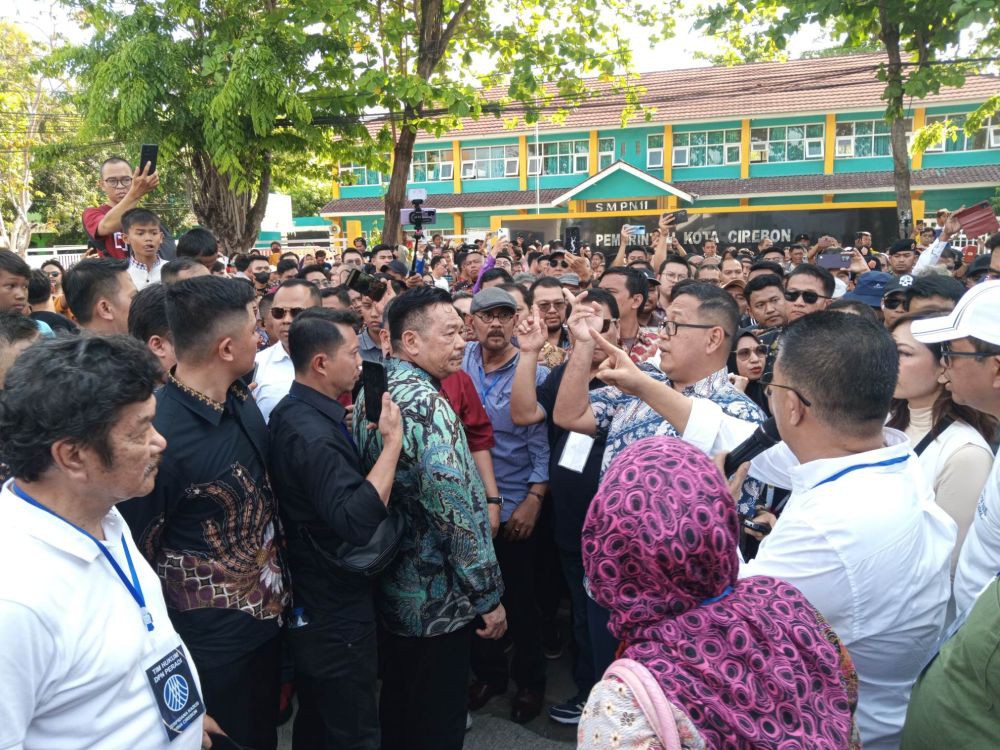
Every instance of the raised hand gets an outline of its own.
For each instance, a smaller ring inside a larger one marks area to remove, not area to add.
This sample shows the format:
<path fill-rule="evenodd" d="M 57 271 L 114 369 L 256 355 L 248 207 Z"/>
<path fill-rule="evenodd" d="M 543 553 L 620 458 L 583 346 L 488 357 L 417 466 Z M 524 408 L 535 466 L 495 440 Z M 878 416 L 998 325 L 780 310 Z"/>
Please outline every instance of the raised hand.
<path fill-rule="evenodd" d="M 590 325 L 590 319 L 601 316 L 599 303 L 585 303 L 586 291 L 572 299 L 573 310 L 568 319 L 567 324 L 577 344 L 584 342 L 591 342 L 595 333 Z"/>
<path fill-rule="evenodd" d="M 592 338 L 608 356 L 598 367 L 597 377 L 605 383 L 615 386 L 624 393 L 631 395 L 637 395 L 643 384 L 650 378 L 638 368 L 625 351 L 611 342 L 604 336 L 594 330 Z"/>
<path fill-rule="evenodd" d="M 518 324 L 516 331 L 518 346 L 521 351 L 537 353 L 542 349 L 547 339 L 547 332 L 540 312 L 536 304 L 534 305 L 530 316 Z"/>

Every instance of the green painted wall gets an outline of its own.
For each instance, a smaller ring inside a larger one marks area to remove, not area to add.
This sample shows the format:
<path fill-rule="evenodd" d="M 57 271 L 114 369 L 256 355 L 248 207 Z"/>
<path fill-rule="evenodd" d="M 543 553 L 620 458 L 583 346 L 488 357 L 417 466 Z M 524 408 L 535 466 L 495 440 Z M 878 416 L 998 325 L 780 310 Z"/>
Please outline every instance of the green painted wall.
<path fill-rule="evenodd" d="M 852 173 L 876 171 L 891 171 L 893 168 L 893 162 L 891 157 L 868 157 L 864 158 L 835 159 L 834 164 L 834 173 Z"/>
<path fill-rule="evenodd" d="M 925 202 L 926 215 L 931 215 L 936 211 L 942 208 L 954 211 L 963 205 L 967 207 L 974 204 L 995 197 L 995 189 L 987 188 L 971 188 L 969 189 L 945 190 L 925 190 L 922 197 Z"/>
<path fill-rule="evenodd" d="M 686 180 L 734 179 L 740 178 L 740 165 L 729 165 L 727 166 L 687 167 L 674 167 L 672 171 L 672 176 L 670 182 L 682 182 Z"/>
<path fill-rule="evenodd" d="M 823 174 L 823 160 L 750 164 L 750 177 L 781 176 L 812 174 Z"/>
<path fill-rule="evenodd" d="M 617 172 L 606 177 L 598 183 L 576 194 L 574 198 L 578 200 L 591 200 L 621 198 L 650 197 L 665 194 L 652 185 L 632 175 L 622 172 Z"/>
<path fill-rule="evenodd" d="M 834 203 L 861 202 L 888 201 L 895 201 L 895 194 L 889 190 L 885 192 L 869 193 L 839 193 L 834 195 Z"/>
<path fill-rule="evenodd" d="M 782 196 L 772 196 L 753 198 L 750 199 L 750 206 L 790 205 L 813 204 L 822 202 L 822 195 L 792 196 Z"/>
<path fill-rule="evenodd" d="M 924 153 L 922 169 L 959 166 L 969 166 L 985 164 L 1000 164 L 1000 149 L 987 149 L 983 150 L 962 151 L 939 153 Z"/>

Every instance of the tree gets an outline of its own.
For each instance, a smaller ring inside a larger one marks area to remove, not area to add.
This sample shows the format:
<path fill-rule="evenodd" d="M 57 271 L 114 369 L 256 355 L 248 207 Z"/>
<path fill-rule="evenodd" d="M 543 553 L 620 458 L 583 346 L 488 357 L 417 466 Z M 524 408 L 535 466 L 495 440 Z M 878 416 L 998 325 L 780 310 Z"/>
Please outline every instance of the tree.
<path fill-rule="evenodd" d="M 358 110 L 353 99 L 335 96 L 340 81 L 348 79 L 350 49 L 342 39 L 322 32 L 321 22 L 334 4 L 312 0 L 134 0 L 124 10 L 118 0 L 67 0 L 84 26 L 94 31 L 90 42 L 58 50 L 52 61 L 75 76 L 80 92 L 76 102 L 85 118 L 84 135 L 95 138 L 160 144 L 159 170 L 185 176 L 196 220 L 217 234 L 222 251 L 229 255 L 249 249 L 256 240 L 273 176 L 273 162 L 286 154 L 330 152 L 332 140 L 327 131 L 314 125 L 314 116 L 338 122 L 345 135 L 357 129 Z"/>
<path fill-rule="evenodd" d="M 840 0 L 803 0 L 788 4 L 780 0 L 720 0 L 709 8 L 700 25 L 708 31 L 737 44 L 735 52 L 745 58 L 754 55 L 759 59 L 782 54 L 793 33 L 811 24 L 818 24 L 827 29 L 832 37 L 847 48 L 865 47 L 877 43 L 887 59 L 878 69 L 879 78 L 885 85 L 886 119 L 890 126 L 895 194 L 898 211 L 912 214 L 909 157 L 904 120 L 906 101 L 938 92 L 944 86 L 960 87 L 968 75 L 979 71 L 985 66 L 974 59 L 995 59 L 1000 48 L 1000 5 L 973 0 L 875 0 L 870 3 L 845 3 Z M 963 32 L 974 25 L 979 25 L 973 60 L 961 61 L 951 59 L 947 52 L 956 48 Z M 982 107 L 969 121 L 982 123 L 986 110 Z M 751 20 L 751 33 L 745 34 L 740 28 Z M 914 143 L 927 145 L 926 138 Z M 901 221 L 900 236 L 905 234 Z"/>
<path fill-rule="evenodd" d="M 648 41 L 654 42 L 672 33 L 678 0 L 534 0 L 410 0 L 348 0 L 330 9 L 330 32 L 352 41 L 354 72 L 347 82 L 349 94 L 380 114 L 381 128 L 348 143 L 344 152 L 356 162 L 389 171 L 390 178 L 385 197 L 384 241 L 399 238 L 399 217 L 417 135 L 422 131 L 438 136 L 459 124 L 461 117 L 497 117 L 501 127 L 534 122 L 541 117 L 560 119 L 568 108 L 585 102 L 593 93 L 584 76 L 595 76 L 625 94 L 622 123 L 643 112 L 640 89 L 631 77 L 630 47 L 619 38 L 618 18 L 626 18 L 652 31 Z M 475 76 L 474 70 L 488 71 Z"/>

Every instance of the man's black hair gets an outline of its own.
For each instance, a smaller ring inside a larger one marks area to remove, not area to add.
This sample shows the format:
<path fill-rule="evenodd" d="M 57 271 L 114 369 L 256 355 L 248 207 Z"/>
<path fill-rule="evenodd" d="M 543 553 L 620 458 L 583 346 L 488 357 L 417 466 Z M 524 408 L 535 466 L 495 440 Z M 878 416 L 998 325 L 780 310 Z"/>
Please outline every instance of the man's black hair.
<path fill-rule="evenodd" d="M 389 324 L 390 340 L 394 350 L 398 350 L 401 346 L 403 333 L 407 330 L 421 329 L 426 331 L 426 319 L 429 309 L 440 304 L 452 305 L 453 301 L 451 295 L 446 291 L 437 287 L 424 285 L 412 288 L 397 296 L 389 308 L 388 320 Z"/>
<path fill-rule="evenodd" d="M 372 255 L 382 251 L 394 252 L 395 248 L 391 245 L 383 243 L 374 246 L 370 251 Z"/>
<path fill-rule="evenodd" d="M 993 234 L 987 239 L 986 244 L 986 249 L 991 251 L 999 247 L 1000 247 L 1000 232 L 998 232 Z"/>
<path fill-rule="evenodd" d="M 12 275 L 20 277 L 29 280 L 31 276 L 31 268 L 23 258 L 14 252 L 5 249 L 0 251 L 0 271 L 4 271 Z"/>
<path fill-rule="evenodd" d="M 109 436 L 123 408 L 148 400 L 161 381 L 160 365 L 145 346 L 127 335 L 60 337 L 39 341 L 21 354 L 6 375 L 5 388 L 0 395 L 0 456 L 9 466 L 14 476 L 27 481 L 37 481 L 53 464 L 52 445 L 66 439 L 77 445 L 94 449 L 106 468 L 114 465 Z"/>
<path fill-rule="evenodd" d="M 532 283 L 529 290 L 533 299 L 538 288 L 553 288 L 561 291 L 563 287 L 561 283 L 557 277 L 549 276 L 542 276 Z"/>
<path fill-rule="evenodd" d="M 201 263 L 189 256 L 179 257 L 166 263 L 161 269 L 160 279 L 163 284 L 168 285 L 176 282 L 180 273 L 187 270 L 197 267 L 203 267 Z"/>
<path fill-rule="evenodd" d="M 163 283 L 153 283 L 139 291 L 130 303 L 128 323 L 129 335 L 146 344 L 153 335 L 168 339 L 171 338 L 166 308 L 167 286 Z"/>
<path fill-rule="evenodd" d="M 314 356 L 319 352 L 332 353 L 343 343 L 344 338 L 337 326 L 341 325 L 354 329 L 361 323 L 358 317 L 354 312 L 318 307 L 306 310 L 296 317 L 289 330 L 288 343 L 289 354 L 296 374 L 306 373 Z"/>
<path fill-rule="evenodd" d="M 649 293 L 649 283 L 645 275 L 636 269 L 625 266 L 615 266 L 606 269 L 601 277 L 602 280 L 610 275 L 620 275 L 625 277 L 625 284 L 629 295 L 641 294 L 642 302 L 639 309 L 644 305 L 648 299 Z"/>
<path fill-rule="evenodd" d="M 835 280 L 833 274 L 828 270 L 820 266 L 803 263 L 799 265 L 789 273 L 786 279 L 786 283 L 797 276 L 808 276 L 818 280 L 821 284 L 823 290 L 823 294 L 831 298 L 835 290 Z"/>
<path fill-rule="evenodd" d="M 330 273 L 325 269 L 323 265 L 318 263 L 316 264 L 312 264 L 304 267 L 300 270 L 297 278 L 307 280 L 307 274 L 320 272 L 329 282 L 330 278 Z"/>
<path fill-rule="evenodd" d="M 309 290 L 310 296 L 313 302 L 318 306 L 321 304 L 321 298 L 318 287 L 313 282 L 298 278 L 293 278 L 282 282 L 278 287 L 278 290 L 286 288 L 298 287 L 302 287 Z"/>
<path fill-rule="evenodd" d="M 713 284 L 708 284 L 689 279 L 678 282 L 672 289 L 670 298 L 672 302 L 683 296 L 694 296 L 698 301 L 698 309 L 699 315 L 703 315 L 712 323 L 722 327 L 727 336 L 734 337 L 739 327 L 740 314 L 739 307 L 730 294 L 720 287 Z"/>
<path fill-rule="evenodd" d="M 366 238 L 360 236 L 355 238 L 352 242 L 352 247 L 349 249 L 354 249 L 354 243 L 361 242 L 363 247 L 367 248 L 367 242 Z"/>
<path fill-rule="evenodd" d="M 272 290 L 261 296 L 258 302 L 258 310 L 260 319 L 265 320 L 268 312 L 274 301 L 274 291 Z"/>
<path fill-rule="evenodd" d="M 784 276 L 785 272 L 781 265 L 778 262 L 759 260 L 753 263 L 752 263 L 748 271 L 748 274 L 760 270 L 766 270 L 774 274 L 780 278 Z"/>
<path fill-rule="evenodd" d="M 341 256 L 341 260 L 342 262 L 346 259 L 346 255 L 351 254 L 358 255 L 364 262 L 365 258 L 364 253 L 356 248 L 352 247 L 347 247 L 343 252 Z"/>
<path fill-rule="evenodd" d="M 0 312 L 0 344 L 9 345 L 36 338 L 40 335 L 36 322 L 31 318 L 15 311 Z"/>
<path fill-rule="evenodd" d="M 255 298 L 254 287 L 240 280 L 209 275 L 186 279 L 166 287 L 166 311 L 174 346 L 179 359 L 186 358 L 202 361 L 207 353 L 206 349 L 236 322 L 245 322 L 248 306 Z"/>
<path fill-rule="evenodd" d="M 255 253 L 251 254 L 242 254 L 236 257 L 233 262 L 237 271 L 241 273 L 245 273 L 252 263 L 256 261 L 270 262 L 266 256 Z"/>
<path fill-rule="evenodd" d="M 784 252 L 778 245 L 773 245 L 765 250 L 760 251 L 758 258 L 763 260 L 765 255 L 776 253 L 782 256 L 782 259 L 784 259 Z"/>
<path fill-rule="evenodd" d="M 637 251 L 641 251 L 645 257 L 648 257 L 652 251 L 652 248 L 644 245 L 629 245 L 626 247 L 626 251 L 625 255 L 626 257 L 633 252 Z"/>
<path fill-rule="evenodd" d="M 41 269 L 43 269 L 47 266 L 51 265 L 56 267 L 61 273 L 65 274 L 65 269 L 59 260 L 51 258 L 44 261 L 40 266 Z"/>
<path fill-rule="evenodd" d="M 859 300 L 841 298 L 832 301 L 826 309 L 830 311 L 834 311 L 857 315 L 876 324 L 881 324 L 872 307 Z"/>
<path fill-rule="evenodd" d="M 444 263 L 447 259 L 443 254 L 439 254 L 441 255 L 433 256 L 430 260 L 429 267 L 431 270 L 435 269 L 438 264 Z"/>
<path fill-rule="evenodd" d="M 879 432 L 889 411 L 898 376 L 898 356 L 895 342 L 885 327 L 859 317 L 841 312 L 819 311 L 795 320 L 785 328 L 780 338 L 776 362 L 782 371 L 783 383 L 798 390 L 809 401 L 817 419 L 851 436 L 866 436 Z"/>
<path fill-rule="evenodd" d="M 118 294 L 122 280 L 122 274 L 127 274 L 128 261 L 108 258 L 88 258 L 80 261 L 66 272 L 63 281 L 63 289 L 66 303 L 76 319 L 83 326 L 91 322 L 95 305 L 100 298 L 110 299 Z"/>
<path fill-rule="evenodd" d="M 159 217 L 153 212 L 147 209 L 137 207 L 124 212 L 121 218 L 122 230 L 125 234 L 134 226 L 148 226 L 155 225 L 158 229 L 161 224 Z"/>
<path fill-rule="evenodd" d="M 209 257 L 215 256 L 218 251 L 218 243 L 214 234 L 209 230 L 202 227 L 196 227 L 184 233 L 178 240 L 176 247 L 178 258 L 186 257 L 188 258 Z"/>
<path fill-rule="evenodd" d="M 955 278 L 935 273 L 915 277 L 912 284 L 905 291 L 905 302 L 907 309 L 914 298 L 928 298 L 936 296 L 951 300 L 956 305 L 966 291 L 964 284 Z"/>
<path fill-rule="evenodd" d="M 502 279 L 504 283 L 513 283 L 513 278 L 505 269 L 497 268 L 492 268 L 482 274 L 480 282 L 481 286 L 490 281 L 498 279 Z"/>
<path fill-rule="evenodd" d="M 752 294 L 768 287 L 776 287 L 783 295 L 784 287 L 782 277 L 776 274 L 765 274 L 754 278 L 749 281 L 743 291 L 744 298 L 749 302 Z"/>
<path fill-rule="evenodd" d="M 595 302 L 608 307 L 612 317 L 617 320 L 619 318 L 620 312 L 616 299 L 608 290 L 597 287 L 586 289 L 584 298 L 586 302 Z"/>
<path fill-rule="evenodd" d="M 534 251 L 527 253 L 526 258 L 528 266 L 529 266 L 536 261 L 544 257 L 544 254 L 538 251 Z"/>
<path fill-rule="evenodd" d="M 279 260 L 276 267 L 276 272 L 280 275 L 292 269 L 298 270 L 298 262 L 289 258 Z"/>
<path fill-rule="evenodd" d="M 36 269 L 32 271 L 28 281 L 28 302 L 30 306 L 45 304 L 51 297 L 51 284 L 47 275 L 40 270 Z"/>
<path fill-rule="evenodd" d="M 522 284 L 512 283 L 505 283 L 498 286 L 500 288 L 512 294 L 520 294 L 524 300 L 525 304 L 529 309 L 532 305 L 534 300 L 534 296 L 530 288 L 527 287 Z"/>
<path fill-rule="evenodd" d="M 130 171 L 132 168 L 130 162 L 121 156 L 110 156 L 101 163 L 99 170 L 99 174 L 103 180 L 103 171 L 106 166 L 117 163 L 122 163 L 129 167 Z"/>
<path fill-rule="evenodd" d="M 347 286 L 339 285 L 341 286 L 323 288 L 320 291 L 321 300 L 330 297 L 335 297 L 344 306 L 349 308 L 353 305 Z"/>
<path fill-rule="evenodd" d="M 662 275 L 666 266 L 669 264 L 683 265 L 686 269 L 688 278 L 691 278 L 693 272 L 692 267 L 685 257 L 676 254 L 670 254 L 661 263 L 657 272 L 658 275 Z"/>

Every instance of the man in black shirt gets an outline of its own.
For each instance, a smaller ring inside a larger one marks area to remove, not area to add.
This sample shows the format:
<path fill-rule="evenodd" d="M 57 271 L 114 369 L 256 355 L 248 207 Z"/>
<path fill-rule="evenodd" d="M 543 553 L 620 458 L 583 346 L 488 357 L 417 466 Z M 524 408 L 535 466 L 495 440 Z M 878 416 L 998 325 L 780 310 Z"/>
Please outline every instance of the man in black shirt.
<path fill-rule="evenodd" d="M 79 327 L 68 318 L 55 312 L 51 290 L 51 285 L 48 275 L 38 270 L 33 270 L 28 282 L 28 303 L 31 308 L 30 319 L 43 321 L 56 333 L 79 333 Z"/>
<path fill-rule="evenodd" d="M 205 704 L 235 742 L 261 750 L 276 748 L 280 655 L 280 628 L 289 593 L 279 546 L 276 508 L 267 473 L 268 438 L 264 419 L 239 378 L 252 369 L 256 346 L 253 289 L 242 281 L 203 275 L 167 287 L 166 311 L 178 363 L 157 396 L 155 427 L 168 441 L 153 492 L 120 506 L 139 546 L 161 578 L 172 622 L 191 652 L 200 673 Z"/>
<path fill-rule="evenodd" d="M 270 456 L 275 492 L 288 538 L 288 560 L 293 582 L 293 613 L 289 627 L 289 641 L 295 663 L 299 705 L 294 727 L 294 750 L 377 750 L 380 742 L 376 695 L 377 667 L 373 579 L 339 568 L 329 561 L 341 544 L 366 545 L 385 516 L 402 442 L 400 409 L 384 393 L 379 427 L 384 448 L 367 477 L 362 473 L 357 449 L 344 420 L 346 412 L 337 399 L 354 388 L 362 361 L 355 327 L 359 321 L 352 312 L 313 307 L 297 316 L 288 333 L 289 352 L 296 375 L 289 392 L 272 411 L 270 422 Z"/>

